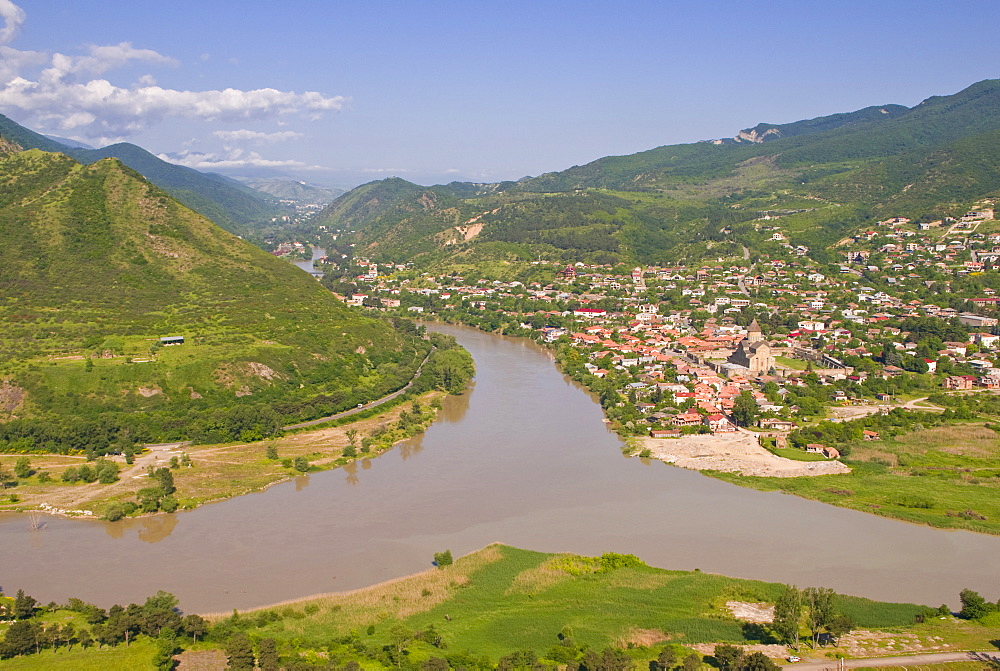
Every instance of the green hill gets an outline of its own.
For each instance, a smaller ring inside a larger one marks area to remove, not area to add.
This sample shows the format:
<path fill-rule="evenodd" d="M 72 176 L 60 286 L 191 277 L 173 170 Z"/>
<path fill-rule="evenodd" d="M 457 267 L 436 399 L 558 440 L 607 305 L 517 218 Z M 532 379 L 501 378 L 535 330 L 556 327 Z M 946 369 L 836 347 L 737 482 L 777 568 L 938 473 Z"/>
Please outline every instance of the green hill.
<path fill-rule="evenodd" d="M 305 273 L 231 235 L 185 207 L 114 158 L 84 166 L 63 155 L 29 150 L 0 159 L 0 325 L 0 417 L 11 420 L 0 426 L 0 440 L 7 448 L 104 449 L 116 440 L 190 438 L 209 440 L 251 439 L 265 435 L 287 420 L 318 416 L 374 399 L 408 382 L 427 350 L 427 342 L 398 332 L 384 322 L 353 313 Z M 183 337 L 183 344 L 162 346 L 162 337 Z"/>
<path fill-rule="evenodd" d="M 63 153 L 84 164 L 90 164 L 106 158 L 116 158 L 190 208 L 208 217 L 231 233 L 243 234 L 249 227 L 284 213 L 262 194 L 220 175 L 204 173 L 187 167 L 166 162 L 142 148 L 130 143 L 119 143 L 99 149 L 90 149 L 68 146 L 26 128 L 0 114 L 0 136 L 15 142 L 25 149 L 39 149 L 43 151 Z"/>
<path fill-rule="evenodd" d="M 464 257 L 535 258 L 612 262 L 666 263 L 732 256 L 763 241 L 757 221 L 765 213 L 782 214 L 772 225 L 783 228 L 793 244 L 807 245 L 818 258 L 835 240 L 884 216 L 959 215 L 975 201 L 1000 193 L 1000 80 L 986 80 L 953 95 L 931 97 L 912 108 L 889 104 L 787 124 L 758 124 L 730 140 L 665 146 L 626 156 L 614 156 L 518 182 L 489 185 L 468 184 L 422 187 L 398 180 L 372 183 L 345 194 L 320 215 L 329 226 L 354 233 L 355 251 L 384 261 L 450 262 Z M 465 225 L 473 219 L 482 225 L 471 236 Z"/>

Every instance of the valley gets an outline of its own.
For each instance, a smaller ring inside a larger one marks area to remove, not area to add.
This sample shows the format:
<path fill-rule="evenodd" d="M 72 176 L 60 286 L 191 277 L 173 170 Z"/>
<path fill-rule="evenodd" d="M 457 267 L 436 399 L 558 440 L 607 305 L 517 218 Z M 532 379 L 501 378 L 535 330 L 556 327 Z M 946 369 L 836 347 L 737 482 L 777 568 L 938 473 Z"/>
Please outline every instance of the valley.
<path fill-rule="evenodd" d="M 160 166 L 135 145 L 71 149 L 0 117 L 0 323 L 0 528 L 5 583 L 52 603 L 44 609 L 0 596 L 0 608 L 21 609 L 1 630 L 0 667 L 91 663 L 101 652 L 121 666 L 167 663 L 183 646 L 217 666 L 240 645 L 289 665 L 364 668 L 536 668 L 767 669 L 798 651 L 810 662 L 908 652 L 976 651 L 964 664 L 992 664 L 997 628 L 994 588 L 1000 523 L 1000 226 L 993 210 L 1000 195 L 1000 80 L 987 80 L 912 107 L 884 105 L 787 124 L 759 124 L 728 139 L 667 146 L 514 181 L 421 186 L 393 176 L 341 193 L 281 179 L 243 182 Z M 812 601 L 782 629 L 781 621 L 740 622 L 726 602 L 779 611 L 789 594 Z M 77 629 L 100 645 L 88 651 Z"/>

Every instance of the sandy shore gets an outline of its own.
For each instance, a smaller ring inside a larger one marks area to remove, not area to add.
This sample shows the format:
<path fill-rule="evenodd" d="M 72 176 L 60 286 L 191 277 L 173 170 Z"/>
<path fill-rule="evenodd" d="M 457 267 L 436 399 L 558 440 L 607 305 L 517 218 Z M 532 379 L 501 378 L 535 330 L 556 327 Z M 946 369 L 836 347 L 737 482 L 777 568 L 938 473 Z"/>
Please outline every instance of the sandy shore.
<path fill-rule="evenodd" d="M 774 477 L 793 477 L 849 473 L 849 467 L 835 460 L 810 462 L 791 460 L 776 456 L 759 445 L 756 436 L 748 433 L 739 432 L 730 434 L 683 436 L 675 439 L 639 438 L 640 449 L 648 449 L 653 457 L 680 467 L 696 470 L 712 470 L 739 473 L 743 475 Z"/>

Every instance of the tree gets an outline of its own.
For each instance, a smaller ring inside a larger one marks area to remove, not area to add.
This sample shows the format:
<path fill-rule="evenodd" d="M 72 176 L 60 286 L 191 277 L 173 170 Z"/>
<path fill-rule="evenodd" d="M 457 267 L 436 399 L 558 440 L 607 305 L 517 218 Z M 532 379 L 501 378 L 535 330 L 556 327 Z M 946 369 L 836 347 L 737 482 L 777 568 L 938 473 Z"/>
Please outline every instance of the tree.
<path fill-rule="evenodd" d="M 443 552 L 434 554 L 434 562 L 438 568 L 443 568 L 452 564 L 453 560 L 452 554 L 450 550 L 446 550 Z"/>
<path fill-rule="evenodd" d="M 23 590 L 19 590 L 16 594 L 13 606 L 13 614 L 15 619 L 22 620 L 33 617 L 37 603 L 35 599 L 25 594 Z"/>
<path fill-rule="evenodd" d="M 266 458 L 272 460 L 276 460 L 279 458 L 276 446 L 273 444 L 269 444 L 266 448 Z"/>
<path fill-rule="evenodd" d="M 668 671 L 676 666 L 678 661 L 676 652 L 673 647 L 668 645 L 660 652 L 656 660 L 650 664 L 651 671 Z M 653 664 L 657 665 L 655 669 L 652 668 Z"/>
<path fill-rule="evenodd" d="M 746 656 L 742 661 L 739 667 L 740 671 L 779 671 L 781 668 L 765 655 L 761 652 L 755 652 Z"/>
<path fill-rule="evenodd" d="M 180 651 L 173 631 L 165 631 L 163 635 L 159 637 L 156 650 L 151 661 L 156 669 L 160 671 L 168 671 L 176 667 L 177 663 L 173 656 Z"/>
<path fill-rule="evenodd" d="M 842 636 L 851 632 L 854 627 L 854 622 L 849 616 L 843 615 L 835 615 L 832 619 L 827 628 L 835 643 Z"/>
<path fill-rule="evenodd" d="M 829 625 L 833 618 L 833 603 L 834 591 L 829 588 L 806 588 L 803 592 L 804 601 L 808 606 L 807 622 L 811 633 L 813 648 L 817 647 L 821 632 Z"/>
<path fill-rule="evenodd" d="M 684 658 L 681 668 L 685 671 L 697 671 L 701 666 L 703 657 L 697 653 L 693 653 Z"/>
<path fill-rule="evenodd" d="M 356 442 L 359 432 L 355 429 L 351 428 L 353 429 L 349 429 L 344 433 L 347 438 L 350 446 L 356 447 Z"/>
<path fill-rule="evenodd" d="M 759 415 L 759 407 L 754 399 L 753 395 L 748 391 L 744 391 L 735 399 L 733 409 L 731 414 L 734 421 L 740 426 L 749 426 L 753 424 Z"/>
<path fill-rule="evenodd" d="M 208 624 L 206 620 L 199 615 L 195 614 L 189 614 L 182 619 L 181 626 L 183 632 L 188 635 L 192 636 L 193 643 L 197 643 L 198 638 L 204 636 L 208 631 Z"/>
<path fill-rule="evenodd" d="M 983 617 L 996 610 L 995 606 L 987 602 L 979 593 L 969 589 L 963 589 L 960 593 L 960 600 L 962 607 L 958 615 L 962 619 L 977 619 Z"/>
<path fill-rule="evenodd" d="M 799 629 L 802 613 L 802 593 L 796 586 L 787 586 L 776 602 L 772 628 L 779 639 L 787 644 L 797 648 L 799 643 Z"/>
<path fill-rule="evenodd" d="M 77 637 L 78 644 L 85 650 L 89 648 L 94 643 L 93 638 L 89 630 L 85 629 L 81 629 Z"/>
<path fill-rule="evenodd" d="M 280 663 L 279 656 L 277 650 L 275 638 L 264 638 L 258 643 L 257 659 L 257 663 L 261 671 L 278 671 Z"/>
<path fill-rule="evenodd" d="M 310 467 L 308 459 L 304 456 L 301 455 L 294 458 L 294 468 L 299 471 L 304 473 L 308 471 Z"/>
<path fill-rule="evenodd" d="M 167 468 L 160 468 L 153 471 L 152 476 L 154 480 L 158 482 L 164 496 L 169 495 L 175 492 L 174 480 L 171 471 Z"/>
<path fill-rule="evenodd" d="M 228 640 L 225 646 L 228 662 L 228 668 L 238 671 L 253 671 L 255 662 L 251 643 L 248 637 L 242 633 L 235 633 Z"/>
<path fill-rule="evenodd" d="M 715 647 L 714 656 L 719 666 L 722 671 L 736 671 L 744 655 L 743 649 L 733 645 L 722 644 Z"/>
<path fill-rule="evenodd" d="M 26 621 L 19 621 L 12 624 L 8 629 L 4 637 L 4 648 L 14 655 L 29 654 L 33 648 L 37 650 L 38 630 L 42 629 L 38 623 Z"/>
<path fill-rule="evenodd" d="M 34 472 L 31 466 L 29 458 L 25 456 L 17 458 L 14 468 L 15 475 L 19 478 L 29 478 Z"/>

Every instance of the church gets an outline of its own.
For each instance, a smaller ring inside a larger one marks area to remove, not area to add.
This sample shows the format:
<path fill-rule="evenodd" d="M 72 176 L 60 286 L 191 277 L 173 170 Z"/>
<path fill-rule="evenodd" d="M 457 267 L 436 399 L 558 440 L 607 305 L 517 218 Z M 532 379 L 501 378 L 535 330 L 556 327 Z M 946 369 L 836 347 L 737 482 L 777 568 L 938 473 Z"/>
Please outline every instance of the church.
<path fill-rule="evenodd" d="M 746 338 L 742 340 L 737 348 L 727 360 L 728 363 L 747 368 L 751 373 L 760 375 L 768 373 L 774 365 L 774 358 L 771 353 L 771 347 L 763 338 L 763 333 L 756 319 L 749 325 Z"/>

